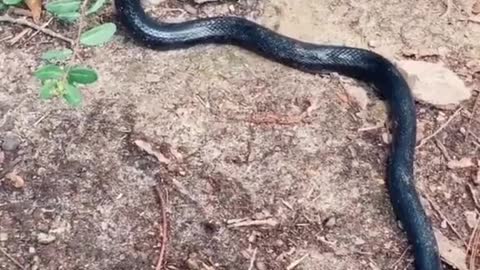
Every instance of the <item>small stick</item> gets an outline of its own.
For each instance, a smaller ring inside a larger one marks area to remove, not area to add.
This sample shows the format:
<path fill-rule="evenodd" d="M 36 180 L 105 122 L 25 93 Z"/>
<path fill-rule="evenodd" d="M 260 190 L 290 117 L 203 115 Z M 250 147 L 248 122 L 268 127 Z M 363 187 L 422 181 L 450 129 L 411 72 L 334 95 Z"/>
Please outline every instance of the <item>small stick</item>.
<path fill-rule="evenodd" d="M 228 225 L 228 227 L 235 227 L 254 226 L 262 226 L 266 225 L 269 226 L 274 227 L 278 225 L 278 221 L 274 219 L 267 219 L 263 220 L 251 220 L 243 221 L 231 224 L 232 225 Z"/>
<path fill-rule="evenodd" d="M 467 125 L 466 130 L 465 139 L 464 141 L 466 142 L 470 133 L 470 131 L 473 119 L 475 116 L 478 104 L 480 100 L 480 92 L 477 96 L 477 97 L 473 106 L 471 116 Z"/>
<path fill-rule="evenodd" d="M 448 151 L 443 143 L 441 143 L 441 141 L 436 138 L 434 138 L 434 140 L 437 146 L 440 150 L 446 159 L 448 161 L 446 162 L 451 161 L 451 158 L 449 154 L 448 155 Z"/>
<path fill-rule="evenodd" d="M 55 32 L 49 29 L 45 29 L 41 26 L 35 24 L 23 18 L 13 18 L 8 15 L 3 15 L 1 16 L 0 17 L 0 22 L 7 22 L 20 25 L 26 26 L 56 38 L 64 41 L 68 43 L 72 46 L 74 45 L 74 40 L 73 40 Z"/>
<path fill-rule="evenodd" d="M 479 210 L 480 212 L 480 205 L 475 195 L 474 189 L 468 182 L 467 185 L 469 191 L 471 195 L 475 205 L 478 211 Z"/>
<path fill-rule="evenodd" d="M 434 137 L 439 133 L 446 127 L 447 127 L 450 122 L 454 119 L 463 108 L 464 107 L 460 107 L 460 108 L 456 110 L 454 114 L 443 124 L 434 132 L 430 135 L 424 138 L 416 148 L 418 149 L 419 148 L 425 144 L 428 141 Z"/>
<path fill-rule="evenodd" d="M 453 225 L 448 219 L 441 211 L 439 207 L 437 206 L 435 202 L 433 202 L 430 198 L 425 195 L 425 197 L 429 202 L 434 210 L 439 214 L 441 218 L 445 220 L 447 224 L 450 228 L 456 235 L 459 239 L 463 241 L 463 242 L 466 247 L 468 246 L 466 242 L 465 242 L 460 234 Z"/>
<path fill-rule="evenodd" d="M 307 254 L 306 254 L 299 259 L 294 261 L 289 265 L 288 265 L 286 269 L 289 270 L 293 269 L 298 266 L 301 262 L 309 256 L 308 252 Z"/>
<path fill-rule="evenodd" d="M 257 249 L 258 248 L 255 248 L 252 256 L 248 270 L 253 270 L 254 266 L 254 262 L 256 257 Z"/>
<path fill-rule="evenodd" d="M 2 253 L 9 259 L 19 268 L 23 270 L 26 270 L 26 268 L 19 263 L 14 257 L 9 254 L 2 248 L 0 248 L 0 252 Z"/>
<path fill-rule="evenodd" d="M 162 192 L 159 186 L 156 186 L 156 190 L 159 198 L 160 199 L 160 203 L 162 219 L 162 225 L 161 230 L 162 228 L 161 246 L 159 258 L 157 263 L 156 270 L 161 270 L 163 265 L 164 258 L 166 250 L 167 242 L 167 220 L 165 206 L 165 200 Z"/>
<path fill-rule="evenodd" d="M 394 267 L 396 270 L 398 265 L 405 256 L 406 255 L 408 250 L 410 249 L 407 246 L 398 259 L 394 262 L 390 268 L 393 269 Z"/>

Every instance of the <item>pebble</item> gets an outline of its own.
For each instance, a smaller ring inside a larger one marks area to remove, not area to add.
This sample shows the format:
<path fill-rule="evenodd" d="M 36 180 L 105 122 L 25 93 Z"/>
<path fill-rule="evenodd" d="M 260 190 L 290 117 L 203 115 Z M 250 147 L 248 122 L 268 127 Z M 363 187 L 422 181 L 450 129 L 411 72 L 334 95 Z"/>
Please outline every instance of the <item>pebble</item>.
<path fill-rule="evenodd" d="M 468 100 L 472 94 L 472 90 L 466 86 L 463 80 L 456 74 L 442 63 L 432 63 L 424 61 L 406 60 L 396 61 L 396 64 L 400 71 L 404 76 L 412 90 L 414 96 L 416 100 L 441 108 L 453 106 L 458 104 L 463 101 Z"/>
<path fill-rule="evenodd" d="M 256 269 L 259 270 L 266 270 L 267 268 L 266 264 L 262 261 L 256 261 L 255 264 Z"/>
<path fill-rule="evenodd" d="M 362 245 L 366 243 L 363 239 L 359 238 L 357 238 L 354 243 L 356 245 Z"/>
<path fill-rule="evenodd" d="M 13 133 L 9 132 L 10 133 L 7 133 L 3 139 L 2 148 L 5 151 L 13 151 L 17 149 L 20 144 L 20 137 Z"/>
<path fill-rule="evenodd" d="M 53 235 L 44 233 L 38 233 L 37 237 L 37 241 L 41 244 L 49 244 L 55 241 L 56 239 L 57 238 Z"/>
<path fill-rule="evenodd" d="M 8 240 L 8 234 L 6 233 L 0 233 L 0 242 L 4 242 Z"/>
<path fill-rule="evenodd" d="M 325 222 L 325 227 L 330 228 L 334 227 L 336 223 L 336 221 L 335 217 L 332 216 L 332 217 L 327 218 Z"/>

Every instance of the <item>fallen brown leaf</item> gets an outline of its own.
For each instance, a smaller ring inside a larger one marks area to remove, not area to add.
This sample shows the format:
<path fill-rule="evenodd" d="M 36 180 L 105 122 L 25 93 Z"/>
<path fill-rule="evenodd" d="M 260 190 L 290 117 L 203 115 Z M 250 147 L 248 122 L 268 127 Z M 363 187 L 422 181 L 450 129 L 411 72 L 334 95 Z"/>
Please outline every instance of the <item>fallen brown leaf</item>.
<path fill-rule="evenodd" d="M 25 2 L 29 9 L 31 10 L 32 14 L 33 21 L 37 24 L 41 21 L 40 20 L 42 13 L 42 0 L 25 0 Z"/>
<path fill-rule="evenodd" d="M 160 163 L 169 164 L 172 162 L 167 158 L 160 152 L 154 149 L 154 147 L 149 143 L 145 141 L 141 140 L 137 139 L 139 140 L 135 140 L 135 144 L 141 149 L 148 153 L 148 154 L 152 155 L 157 158 L 157 159 Z"/>
<path fill-rule="evenodd" d="M 466 262 L 467 256 L 465 250 L 454 242 L 449 239 L 445 236 L 438 230 L 434 229 L 435 236 L 439 247 L 439 251 L 443 261 L 456 269 L 461 270 L 468 270 Z"/>

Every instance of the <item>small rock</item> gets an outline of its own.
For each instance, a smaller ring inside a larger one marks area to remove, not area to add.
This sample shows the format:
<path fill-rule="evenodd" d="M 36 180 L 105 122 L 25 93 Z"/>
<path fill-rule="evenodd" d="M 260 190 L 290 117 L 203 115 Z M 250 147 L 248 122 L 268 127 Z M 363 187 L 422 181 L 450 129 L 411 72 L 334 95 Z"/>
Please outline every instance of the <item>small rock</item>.
<path fill-rule="evenodd" d="M 471 158 L 465 158 L 465 157 L 458 160 L 451 160 L 447 163 L 447 167 L 450 169 L 462 168 L 466 168 L 473 167 L 474 165 Z"/>
<path fill-rule="evenodd" d="M 465 211 L 464 215 L 465 215 L 467 224 L 471 229 L 475 228 L 477 221 L 477 215 L 475 211 Z"/>
<path fill-rule="evenodd" d="M 5 155 L 3 151 L 0 151 L 0 165 L 4 162 L 5 158 Z"/>
<path fill-rule="evenodd" d="M 267 268 L 266 264 L 262 261 L 256 261 L 255 264 L 256 269 L 259 270 L 267 270 Z"/>
<path fill-rule="evenodd" d="M 358 245 L 362 245 L 366 243 L 363 239 L 359 238 L 357 238 L 354 242 L 354 244 L 358 246 Z"/>
<path fill-rule="evenodd" d="M 147 6 L 157 6 L 162 3 L 166 1 L 164 0 L 142 0 L 142 4 L 145 4 Z"/>
<path fill-rule="evenodd" d="M 395 62 L 397 66 L 406 79 L 412 90 L 414 97 L 419 101 L 439 107 L 446 107 L 457 104 L 470 98 L 472 93 L 471 89 L 467 88 L 462 80 L 452 71 L 447 68 L 442 64 L 438 63 L 431 63 L 423 61 L 405 60 Z"/>
<path fill-rule="evenodd" d="M 256 235 L 255 234 L 251 234 L 248 239 L 249 242 L 251 243 L 255 242 L 256 238 Z"/>
<path fill-rule="evenodd" d="M 8 240 L 8 234 L 3 232 L 1 233 L 0 234 L 0 242 L 4 242 Z"/>
<path fill-rule="evenodd" d="M 5 151 L 12 151 L 16 150 L 20 143 L 21 142 L 20 137 L 13 133 L 7 133 L 7 135 L 3 138 L 2 149 Z"/>
<path fill-rule="evenodd" d="M 375 40 L 369 40 L 368 42 L 368 46 L 372 48 L 374 48 L 378 46 L 378 42 Z"/>
<path fill-rule="evenodd" d="M 30 254 L 35 254 L 36 252 L 36 251 L 35 247 L 32 246 L 28 248 L 30 249 L 28 250 Z"/>
<path fill-rule="evenodd" d="M 10 181 L 15 188 L 22 188 L 25 186 L 25 182 L 23 178 L 16 173 L 16 171 L 13 171 L 13 172 L 6 174 L 5 177 L 10 180 Z"/>
<path fill-rule="evenodd" d="M 390 134 L 385 132 L 386 133 L 382 133 L 382 141 L 386 144 L 387 144 L 391 143 L 392 137 Z"/>
<path fill-rule="evenodd" d="M 362 110 L 366 110 L 369 100 L 367 93 L 362 87 L 357 86 L 348 84 L 344 84 L 345 91 L 346 91 L 349 96 L 350 97 L 354 99 L 354 100 Z"/>
<path fill-rule="evenodd" d="M 441 224 L 440 225 L 441 228 L 445 229 L 449 226 L 448 225 L 446 220 L 442 220 Z"/>
<path fill-rule="evenodd" d="M 275 246 L 280 247 L 284 245 L 284 242 L 282 240 L 278 239 L 274 242 Z"/>
<path fill-rule="evenodd" d="M 332 217 L 327 218 L 324 224 L 325 227 L 330 228 L 334 227 L 336 223 L 336 221 L 335 217 L 332 216 Z"/>
<path fill-rule="evenodd" d="M 41 244 L 49 244 L 55 241 L 56 239 L 57 238 L 53 235 L 40 232 L 37 236 L 37 241 Z"/>
<path fill-rule="evenodd" d="M 480 0 L 478 0 L 473 4 L 472 9 L 472 14 L 476 15 L 480 14 Z"/>

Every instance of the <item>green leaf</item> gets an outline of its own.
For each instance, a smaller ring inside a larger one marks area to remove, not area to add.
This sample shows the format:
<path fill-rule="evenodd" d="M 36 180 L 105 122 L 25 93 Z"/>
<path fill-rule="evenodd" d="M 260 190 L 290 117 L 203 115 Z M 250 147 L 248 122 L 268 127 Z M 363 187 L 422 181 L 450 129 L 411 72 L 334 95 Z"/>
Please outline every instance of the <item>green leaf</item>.
<path fill-rule="evenodd" d="M 88 68 L 82 67 L 75 67 L 71 68 L 68 74 L 68 79 L 69 83 L 74 84 L 76 83 L 81 84 L 89 84 L 93 83 L 98 80 L 98 76 L 96 72 L 93 70 Z"/>
<path fill-rule="evenodd" d="M 96 12 L 105 4 L 106 0 L 98 0 L 94 2 L 86 12 L 86 15 L 89 15 Z"/>
<path fill-rule="evenodd" d="M 3 4 L 8 5 L 16 5 L 22 2 L 22 0 L 3 0 Z"/>
<path fill-rule="evenodd" d="M 76 86 L 69 84 L 67 84 L 65 90 L 64 96 L 63 96 L 65 99 L 71 106 L 76 107 L 82 104 L 82 95 L 80 91 Z"/>
<path fill-rule="evenodd" d="M 81 5 L 81 1 L 77 0 L 55 0 L 50 2 L 46 5 L 46 9 L 50 12 L 58 15 L 59 14 L 69 13 L 74 12 L 79 10 Z"/>
<path fill-rule="evenodd" d="M 38 79 L 45 81 L 49 79 L 61 79 L 64 74 L 64 72 L 59 66 L 55 65 L 47 65 L 40 68 L 36 71 L 35 72 L 34 76 Z"/>
<path fill-rule="evenodd" d="M 80 38 L 80 42 L 84 45 L 91 46 L 95 46 L 103 44 L 107 42 L 112 38 L 116 31 L 116 25 L 113 23 L 106 23 L 99 26 L 93 28 L 83 33 Z"/>
<path fill-rule="evenodd" d="M 47 80 L 44 85 L 40 88 L 40 98 L 46 100 L 51 98 L 55 95 L 56 91 L 55 92 L 58 81 L 56 80 Z"/>
<path fill-rule="evenodd" d="M 50 50 L 42 54 L 41 59 L 48 61 L 62 61 L 67 59 L 70 58 L 73 53 L 73 51 L 69 49 L 63 49 L 61 50 Z"/>
<path fill-rule="evenodd" d="M 72 23 L 73 22 L 74 22 L 82 15 L 78 12 L 70 12 L 66 13 L 56 14 L 55 16 L 61 20 Z"/>

